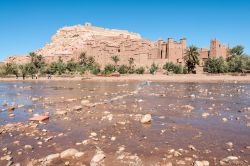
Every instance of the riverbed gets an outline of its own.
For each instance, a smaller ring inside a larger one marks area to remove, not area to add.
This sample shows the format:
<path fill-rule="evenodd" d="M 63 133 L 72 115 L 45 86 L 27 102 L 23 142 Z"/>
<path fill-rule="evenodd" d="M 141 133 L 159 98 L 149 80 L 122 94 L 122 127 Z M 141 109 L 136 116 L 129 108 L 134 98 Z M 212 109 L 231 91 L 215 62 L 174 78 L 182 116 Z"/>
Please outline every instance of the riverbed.
<path fill-rule="evenodd" d="M 196 83 L 136 81 L 103 82 L 99 81 L 79 81 L 64 81 L 0 82 L 0 89 L 0 158 L 0 165 L 13 164 L 32 165 L 92 165 L 94 156 L 102 154 L 101 158 L 94 164 L 103 165 L 192 165 L 196 162 L 212 165 L 250 165 L 250 85 L 246 83 Z M 37 114 L 43 114 L 49 112 L 49 119 L 41 122 L 32 122 L 28 119 Z M 74 155 L 66 158 L 60 157 L 61 153 L 69 148 L 77 150 L 79 155 Z M 142 123 L 141 120 L 145 114 L 150 114 L 152 119 L 147 123 Z M 52 154 L 59 154 L 50 161 L 46 157 Z M 14 106 L 14 110 L 9 109 Z"/>

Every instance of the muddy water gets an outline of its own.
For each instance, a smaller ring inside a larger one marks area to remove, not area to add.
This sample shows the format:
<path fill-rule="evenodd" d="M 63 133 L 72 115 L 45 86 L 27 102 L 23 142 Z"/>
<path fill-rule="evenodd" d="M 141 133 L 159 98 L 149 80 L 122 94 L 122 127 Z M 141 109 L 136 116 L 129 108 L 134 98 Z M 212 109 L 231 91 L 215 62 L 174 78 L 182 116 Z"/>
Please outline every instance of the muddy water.
<path fill-rule="evenodd" d="M 72 165 L 88 165 L 96 150 L 100 149 L 104 152 L 106 157 L 101 164 L 108 165 L 163 165 L 170 162 L 174 165 L 191 165 L 195 161 L 209 160 L 210 165 L 221 165 L 220 160 L 230 156 L 237 156 L 238 160 L 230 161 L 226 165 L 249 165 L 250 159 L 250 136 L 250 110 L 246 109 L 250 104 L 250 85 L 230 83 L 219 84 L 209 83 L 169 83 L 147 82 L 107 82 L 62 81 L 58 82 L 22 82 L 0 83 L 0 103 L 6 101 L 8 106 L 0 106 L 0 124 L 2 128 L 9 124 L 15 124 L 19 122 L 18 127 L 13 127 L 0 134 L 0 157 L 8 155 L 12 157 L 11 161 L 25 165 L 32 160 L 39 159 L 54 153 L 59 153 L 68 148 L 74 148 L 85 153 L 82 158 L 63 160 L 59 160 L 53 165 L 64 165 L 67 160 Z M 50 119 L 42 123 L 28 123 L 28 118 L 44 112 L 50 112 Z M 152 120 L 150 124 L 141 124 L 140 119 L 143 114 L 152 114 Z M 74 110 L 74 106 L 80 106 L 82 100 L 87 100 L 93 105 L 89 106 L 82 106 L 82 110 Z M 9 105 L 13 105 L 17 108 L 13 112 L 8 111 Z M 32 145 L 32 150 L 25 149 L 23 145 Z M 0 160 L 0 165 L 5 165 L 10 161 Z M 97 136 L 90 136 L 94 132 Z M 60 111 L 65 113 L 63 115 L 59 114 Z M 206 117 L 201 115 L 208 113 Z M 32 108 L 33 112 L 27 110 Z"/>

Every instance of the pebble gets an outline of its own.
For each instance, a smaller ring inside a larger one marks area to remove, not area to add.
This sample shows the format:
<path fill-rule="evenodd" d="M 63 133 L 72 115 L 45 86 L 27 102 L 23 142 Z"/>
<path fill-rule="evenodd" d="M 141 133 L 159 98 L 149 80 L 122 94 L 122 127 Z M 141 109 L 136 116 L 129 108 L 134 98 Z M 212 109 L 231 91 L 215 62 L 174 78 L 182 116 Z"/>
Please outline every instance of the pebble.
<path fill-rule="evenodd" d="M 205 118 L 207 118 L 210 114 L 205 112 L 203 114 L 202 112 L 202 117 Z"/>
<path fill-rule="evenodd" d="M 150 114 L 145 114 L 147 115 L 143 115 L 140 121 L 142 122 L 140 123 L 146 124 L 147 123 L 151 123 L 152 118 Z"/>
<path fill-rule="evenodd" d="M 30 145 L 25 145 L 24 148 L 27 149 L 32 149 L 34 148 Z"/>

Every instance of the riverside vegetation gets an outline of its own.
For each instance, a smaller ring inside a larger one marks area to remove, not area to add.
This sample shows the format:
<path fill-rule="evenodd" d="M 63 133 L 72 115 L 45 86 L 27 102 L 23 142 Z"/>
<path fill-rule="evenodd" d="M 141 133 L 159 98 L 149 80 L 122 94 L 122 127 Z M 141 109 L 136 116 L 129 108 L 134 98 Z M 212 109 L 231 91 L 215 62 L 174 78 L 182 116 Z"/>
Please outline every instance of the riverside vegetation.
<path fill-rule="evenodd" d="M 53 62 L 49 64 L 44 62 L 42 55 L 38 55 L 33 52 L 29 54 L 31 61 L 25 64 L 19 65 L 12 63 L 7 63 L 1 66 L 0 67 L 0 76 L 2 77 L 10 75 L 20 76 L 24 77 L 30 75 L 38 74 L 42 76 L 47 74 L 56 75 L 69 74 L 67 75 L 83 74 L 87 73 L 96 74 L 110 74 L 115 72 L 119 72 L 121 74 L 143 74 L 148 71 L 150 74 L 154 74 L 161 69 L 158 65 L 154 63 L 149 67 L 145 68 L 141 67 L 136 68 L 133 57 L 128 60 L 128 65 L 123 64 L 117 65 L 120 60 L 118 55 L 110 56 L 114 64 L 107 64 L 102 71 L 100 67 L 92 56 L 87 56 L 84 52 L 80 54 L 79 61 L 74 61 L 73 59 L 65 63 L 60 57 L 57 62 Z M 204 72 L 212 73 L 243 72 L 248 72 L 250 69 L 250 57 L 244 54 L 244 47 L 239 45 L 229 50 L 229 56 L 226 60 L 221 57 L 217 58 L 209 58 L 205 64 L 204 69 L 203 67 Z M 171 62 L 167 62 L 162 68 L 164 70 L 168 73 L 181 74 L 193 73 L 197 65 L 199 65 L 199 52 L 197 46 L 190 46 L 186 51 L 184 58 L 185 65 L 175 64 Z"/>

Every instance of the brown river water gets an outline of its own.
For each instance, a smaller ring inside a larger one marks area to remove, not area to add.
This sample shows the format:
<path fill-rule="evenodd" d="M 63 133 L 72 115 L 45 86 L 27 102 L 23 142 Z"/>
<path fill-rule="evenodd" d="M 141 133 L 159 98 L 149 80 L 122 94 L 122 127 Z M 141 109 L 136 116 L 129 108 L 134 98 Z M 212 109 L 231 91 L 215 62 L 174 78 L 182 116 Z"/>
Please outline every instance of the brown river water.
<path fill-rule="evenodd" d="M 98 150 L 105 154 L 104 158 L 95 165 L 194 165 L 194 161 L 208 161 L 210 165 L 250 165 L 250 85 L 245 83 L 175 83 L 153 82 L 139 82 L 135 81 L 125 82 L 65 81 L 54 81 L 50 82 L 0 82 L 0 165 L 14 164 L 27 165 L 89 165 L 93 157 Z M 41 160 L 51 154 L 59 153 L 70 148 L 83 152 L 83 156 L 64 159 L 60 158 L 46 164 Z M 27 120 L 35 114 L 41 114 L 48 111 L 50 119 L 43 122 L 30 122 Z M 144 114 L 151 114 L 152 118 L 151 123 L 145 124 L 139 122 Z M 12 105 L 16 107 L 14 111 L 7 110 Z M 87 101 L 88 105 L 81 104 L 82 100 Z M 229 156 L 234 159 L 225 160 Z M 24 147 L 30 144 L 32 148 Z M 75 106 L 82 106 L 76 110 Z M 6 102 L 8 105 L 1 104 Z"/>

